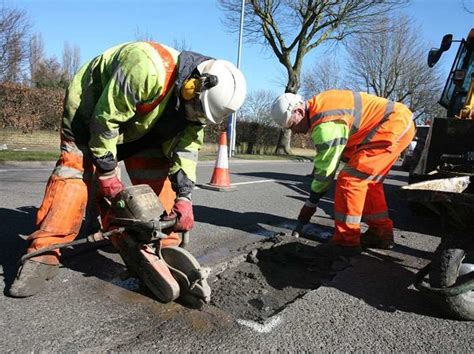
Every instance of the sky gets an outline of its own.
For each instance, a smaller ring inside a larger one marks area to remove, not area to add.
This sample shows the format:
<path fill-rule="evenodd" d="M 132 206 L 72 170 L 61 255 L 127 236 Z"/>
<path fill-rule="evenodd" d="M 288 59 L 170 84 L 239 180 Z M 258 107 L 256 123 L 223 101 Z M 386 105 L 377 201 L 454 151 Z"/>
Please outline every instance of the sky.
<path fill-rule="evenodd" d="M 224 59 L 237 63 L 239 33 L 230 33 L 223 22 L 224 17 L 215 0 L 0 0 L 8 6 L 25 10 L 32 24 L 34 33 L 41 33 L 43 39 L 46 57 L 56 56 L 60 61 L 65 42 L 80 47 L 81 63 L 86 62 L 110 47 L 125 42 L 135 40 L 137 33 L 146 34 L 158 42 L 170 45 L 175 41 L 179 43 L 184 40 L 191 50 L 220 59 Z M 462 5 L 463 1 L 474 11 L 474 0 L 411 0 L 411 4 L 402 11 L 412 17 L 415 25 L 419 25 L 421 38 L 433 47 L 438 47 L 443 35 L 451 32 L 457 40 L 464 37 L 474 25 L 474 15 L 465 11 Z M 248 91 L 269 90 L 278 94 L 284 91 L 285 77 L 283 67 L 275 58 L 273 53 L 257 44 L 243 41 L 241 55 L 241 68 L 247 80 Z M 446 78 L 458 46 L 453 46 L 450 51 L 444 54 L 438 64 Z M 305 57 L 304 71 L 310 70 L 318 58 L 328 54 L 322 49 L 313 51 Z"/>

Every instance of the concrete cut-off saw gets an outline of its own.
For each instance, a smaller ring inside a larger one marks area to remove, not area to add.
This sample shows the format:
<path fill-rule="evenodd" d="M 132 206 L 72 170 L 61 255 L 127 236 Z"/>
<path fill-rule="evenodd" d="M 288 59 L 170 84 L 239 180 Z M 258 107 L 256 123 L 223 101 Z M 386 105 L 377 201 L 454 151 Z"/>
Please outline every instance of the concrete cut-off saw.
<path fill-rule="evenodd" d="M 209 270 L 202 267 L 193 255 L 184 248 L 188 241 L 188 233 L 183 234 L 180 246 L 161 247 L 161 240 L 168 238 L 168 232 L 177 220 L 165 221 L 159 219 L 164 210 L 160 200 L 149 185 L 143 184 L 125 188 L 110 202 L 110 212 L 111 216 L 109 231 L 90 235 L 86 238 L 66 243 L 58 244 L 27 254 L 21 258 L 22 264 L 28 259 L 55 249 L 89 243 L 96 243 L 109 239 L 121 256 L 130 274 L 139 278 L 159 301 L 166 303 L 179 299 L 185 304 L 198 307 L 210 301 L 211 290 L 207 282 Z"/>

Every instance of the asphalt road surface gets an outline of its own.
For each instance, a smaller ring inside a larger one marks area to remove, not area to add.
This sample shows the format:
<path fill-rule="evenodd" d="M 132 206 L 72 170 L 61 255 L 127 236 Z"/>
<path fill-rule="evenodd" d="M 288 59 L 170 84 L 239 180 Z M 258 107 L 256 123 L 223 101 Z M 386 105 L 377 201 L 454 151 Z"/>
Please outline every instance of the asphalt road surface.
<path fill-rule="evenodd" d="M 212 302 L 198 311 L 176 303 L 160 304 L 134 278 L 123 280 L 120 276 L 125 271 L 121 259 L 111 247 L 96 249 L 71 249 L 64 252 L 59 275 L 49 283 L 46 291 L 31 298 L 19 299 L 8 297 L 7 290 L 15 274 L 17 261 L 26 248 L 25 236 L 34 230 L 34 215 L 42 199 L 45 185 L 53 167 L 52 163 L 0 164 L 0 273 L 3 279 L 3 293 L 0 297 L 0 352 L 51 351 L 231 351 L 254 350 L 387 351 L 474 352 L 474 334 L 472 322 L 457 321 L 446 317 L 435 300 L 417 291 L 412 285 L 416 271 L 428 263 L 443 234 L 450 231 L 441 227 L 438 219 L 415 215 L 397 195 L 397 189 L 407 181 L 406 173 L 394 169 L 384 183 L 391 215 L 396 225 L 395 235 L 397 246 L 391 251 L 368 250 L 350 264 L 328 277 L 311 270 L 286 259 L 281 264 L 282 268 L 263 267 L 247 261 L 249 252 L 267 243 L 276 235 L 286 238 L 295 224 L 295 218 L 308 193 L 310 179 L 306 176 L 312 169 L 310 162 L 264 161 L 230 161 L 230 177 L 237 190 L 230 192 L 216 192 L 199 188 L 193 194 L 196 225 L 192 231 L 189 249 L 203 266 L 209 267 L 213 275 L 210 279 L 214 297 Z M 320 201 L 317 215 L 311 220 L 329 233 L 332 229 L 332 193 Z M 213 169 L 213 163 L 202 162 L 198 167 L 198 183 L 209 182 Z"/>

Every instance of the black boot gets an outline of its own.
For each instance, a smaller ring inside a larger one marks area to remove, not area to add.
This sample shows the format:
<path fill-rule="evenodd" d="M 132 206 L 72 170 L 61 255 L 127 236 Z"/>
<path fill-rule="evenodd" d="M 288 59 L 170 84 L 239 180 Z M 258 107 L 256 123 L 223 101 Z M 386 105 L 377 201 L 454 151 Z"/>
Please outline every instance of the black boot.
<path fill-rule="evenodd" d="M 393 231 L 378 229 L 370 227 L 366 232 L 362 234 L 360 239 L 361 245 L 364 248 L 389 249 L 393 248 L 395 244 L 394 239 Z"/>

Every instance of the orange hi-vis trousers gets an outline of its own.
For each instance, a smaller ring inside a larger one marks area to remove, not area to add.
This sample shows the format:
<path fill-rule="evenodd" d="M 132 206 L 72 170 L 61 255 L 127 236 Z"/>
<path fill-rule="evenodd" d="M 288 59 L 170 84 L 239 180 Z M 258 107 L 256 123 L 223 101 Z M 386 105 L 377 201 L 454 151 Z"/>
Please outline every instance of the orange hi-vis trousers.
<path fill-rule="evenodd" d="M 77 238 L 84 216 L 88 200 L 93 197 L 92 186 L 92 180 L 95 170 L 87 148 L 83 146 L 78 146 L 74 142 L 62 140 L 61 145 L 61 153 L 51 176 L 48 181 L 43 201 L 37 213 L 36 222 L 37 230 L 28 237 L 29 245 L 27 251 L 29 253 L 55 244 L 69 242 Z M 169 163 L 164 159 L 160 149 L 147 149 L 125 160 L 127 171 L 133 184 L 148 183 L 159 197 L 165 211 L 170 212 L 175 200 L 175 195 L 168 177 Z M 58 264 L 60 251 L 58 250 L 33 258 L 37 261 L 49 264 Z M 168 238 L 162 241 L 162 247 L 179 245 L 181 240 L 178 234 L 172 233 Z"/>
<path fill-rule="evenodd" d="M 393 224 L 388 215 L 388 210 L 383 189 L 383 180 L 403 150 L 409 145 L 415 134 L 415 128 L 410 111 L 404 110 L 400 112 L 395 111 L 387 121 L 383 123 L 369 142 L 361 145 L 353 151 L 348 151 L 343 154 L 347 164 L 338 175 L 335 192 L 335 204 L 334 208 L 335 232 L 332 243 L 348 246 L 355 246 L 360 244 L 360 224 L 362 219 L 370 226 L 388 232 L 393 232 Z"/>

